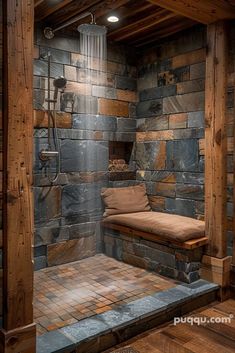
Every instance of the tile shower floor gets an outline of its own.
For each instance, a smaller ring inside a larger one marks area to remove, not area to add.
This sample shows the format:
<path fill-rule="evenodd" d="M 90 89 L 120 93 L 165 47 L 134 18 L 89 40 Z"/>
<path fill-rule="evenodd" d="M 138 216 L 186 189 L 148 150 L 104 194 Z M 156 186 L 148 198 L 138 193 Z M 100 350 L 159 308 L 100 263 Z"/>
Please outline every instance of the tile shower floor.
<path fill-rule="evenodd" d="M 102 254 L 97 255 L 80 261 L 48 268 L 36 272 L 34 282 L 34 317 L 37 324 L 37 334 L 39 335 L 77 322 L 85 318 L 113 309 L 118 306 L 146 296 L 155 292 L 162 291 L 174 287 L 177 283 L 172 280 L 164 278 L 156 274 L 124 263 L 108 257 Z"/>

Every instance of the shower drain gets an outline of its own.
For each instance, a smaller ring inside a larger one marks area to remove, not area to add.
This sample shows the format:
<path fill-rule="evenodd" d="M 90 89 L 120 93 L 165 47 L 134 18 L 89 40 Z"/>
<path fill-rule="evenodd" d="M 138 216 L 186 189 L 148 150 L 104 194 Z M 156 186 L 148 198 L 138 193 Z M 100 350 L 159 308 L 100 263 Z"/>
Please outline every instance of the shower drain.
<path fill-rule="evenodd" d="M 126 348 L 121 348 L 117 350 L 116 350 L 113 352 L 111 353 L 140 353 L 140 352 L 130 347 L 124 347 Z"/>

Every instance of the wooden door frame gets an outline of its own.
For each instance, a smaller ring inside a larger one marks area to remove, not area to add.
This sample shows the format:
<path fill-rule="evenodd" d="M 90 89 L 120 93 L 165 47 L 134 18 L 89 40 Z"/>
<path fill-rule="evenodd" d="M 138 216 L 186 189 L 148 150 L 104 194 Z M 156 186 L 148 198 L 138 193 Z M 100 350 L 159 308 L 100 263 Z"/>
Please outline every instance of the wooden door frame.
<path fill-rule="evenodd" d="M 36 326 L 33 321 L 33 253 L 32 249 L 33 241 L 33 199 L 32 195 L 33 169 L 32 159 L 33 155 L 33 45 L 34 23 L 34 0 L 9 0 L 3 2 L 3 95 L 3 327 L 0 332 L 0 351 L 4 353 L 36 353 Z"/>
<path fill-rule="evenodd" d="M 32 250 L 33 228 L 32 175 L 33 133 L 33 28 L 33 17 L 34 0 L 9 0 L 3 2 L 4 24 L 3 28 L 4 38 L 3 44 L 4 64 L 4 106 L 3 123 L 4 127 L 3 190 L 3 244 L 4 254 L 3 275 L 4 279 L 3 288 L 4 307 L 3 318 L 3 328 L 0 332 L 0 350 L 4 353 L 36 353 L 36 326 L 33 321 L 33 257 Z M 206 217 L 207 231 L 212 242 L 218 241 L 221 246 L 219 250 L 211 246 L 209 256 L 223 260 L 224 255 L 225 229 L 223 224 L 220 232 L 215 231 L 208 224 L 208 218 L 213 216 L 208 210 L 212 203 L 212 193 L 207 187 L 217 181 L 218 190 L 225 192 L 226 185 L 225 178 L 226 170 L 219 170 L 224 165 L 222 158 L 226 158 L 225 125 L 225 109 L 219 116 L 215 106 L 206 106 L 206 164 L 213 159 L 218 171 L 212 175 L 206 166 Z M 226 69 L 224 65 L 226 61 L 227 51 L 225 45 L 222 57 L 218 57 L 216 49 L 219 43 L 224 43 L 224 27 L 221 23 L 208 25 L 208 38 L 213 48 L 208 46 L 207 61 L 207 81 L 211 69 L 214 73 L 211 81 L 206 83 L 208 87 L 213 88 L 214 102 L 218 104 L 217 99 L 220 99 L 221 108 L 224 109 L 226 93 Z M 221 88 L 220 92 L 216 86 L 215 73 L 222 69 Z M 225 216 L 224 195 L 218 199 L 220 212 Z M 211 93 L 206 88 L 206 105 Z M 214 131 L 213 122 L 217 126 Z"/>

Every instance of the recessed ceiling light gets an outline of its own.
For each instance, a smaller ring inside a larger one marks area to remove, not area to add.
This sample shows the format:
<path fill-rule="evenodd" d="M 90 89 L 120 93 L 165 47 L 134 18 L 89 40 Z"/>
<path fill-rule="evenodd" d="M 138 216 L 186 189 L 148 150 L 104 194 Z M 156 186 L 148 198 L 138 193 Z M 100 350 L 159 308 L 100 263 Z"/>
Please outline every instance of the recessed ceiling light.
<path fill-rule="evenodd" d="M 119 20 L 120 19 L 116 16 L 112 15 L 110 16 L 106 19 L 110 22 L 115 23 L 113 22 L 118 22 Z"/>

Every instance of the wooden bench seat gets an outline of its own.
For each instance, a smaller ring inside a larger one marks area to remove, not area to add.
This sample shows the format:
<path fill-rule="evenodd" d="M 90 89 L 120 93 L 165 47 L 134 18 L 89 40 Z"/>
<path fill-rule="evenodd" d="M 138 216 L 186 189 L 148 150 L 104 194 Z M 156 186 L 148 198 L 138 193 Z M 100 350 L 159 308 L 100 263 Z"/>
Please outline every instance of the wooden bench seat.
<path fill-rule="evenodd" d="M 200 270 L 202 257 L 205 249 L 204 248 L 208 243 L 208 238 L 204 236 L 204 222 L 180 216 L 160 213 L 150 211 L 137 213 L 114 215 L 105 218 L 101 223 L 102 227 L 103 243 L 104 253 L 109 256 L 133 265 L 157 272 L 161 275 L 189 283 L 200 279 Z"/>
<path fill-rule="evenodd" d="M 101 240 L 102 249 L 106 255 L 127 263 L 159 273 L 161 275 L 189 283 L 197 280 L 201 277 L 199 273 L 204 247 L 209 242 L 205 235 L 205 223 L 199 220 L 183 216 L 172 214 L 152 211 L 148 199 L 145 185 L 141 184 L 133 186 L 120 188 L 104 188 L 101 193 L 105 206 L 104 219 L 102 223 Z"/>
<path fill-rule="evenodd" d="M 179 248 L 191 250 L 208 244 L 208 238 L 204 236 L 204 237 L 199 238 L 185 241 L 186 242 L 178 242 L 174 240 L 171 239 L 171 240 L 164 238 L 160 235 L 145 232 L 121 225 L 107 222 L 103 221 L 101 225 L 105 228 L 111 229 L 119 231 L 123 234 L 129 235 L 135 237 L 139 237 L 146 240 L 166 245 L 170 246 L 169 245 L 173 244 Z"/>

